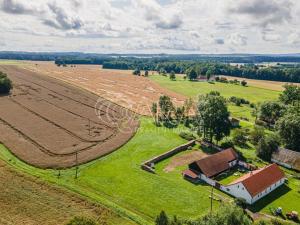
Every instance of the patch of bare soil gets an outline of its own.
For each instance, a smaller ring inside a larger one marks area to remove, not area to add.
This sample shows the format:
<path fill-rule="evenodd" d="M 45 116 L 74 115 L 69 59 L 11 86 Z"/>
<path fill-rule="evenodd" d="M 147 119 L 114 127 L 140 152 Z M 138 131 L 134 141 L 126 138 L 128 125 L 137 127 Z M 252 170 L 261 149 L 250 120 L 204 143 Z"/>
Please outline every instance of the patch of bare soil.
<path fill-rule="evenodd" d="M 73 166 L 77 164 L 82 164 L 110 153 L 118 148 L 128 141 L 134 134 L 139 125 L 137 116 L 132 112 L 118 105 L 96 95 L 70 85 L 64 82 L 23 69 L 16 66 L 0 66 L 0 70 L 7 73 L 9 77 L 13 82 L 14 88 L 10 96 L 0 96 L 0 141 L 4 143 L 14 154 L 24 161 L 35 166 L 43 168 L 64 168 Z"/>
<path fill-rule="evenodd" d="M 101 69 L 101 66 L 85 65 L 76 65 L 76 67 L 58 67 L 52 62 L 37 62 L 35 63 L 29 63 L 22 65 L 20 65 L 28 70 L 36 72 L 61 80 L 80 87 L 90 91 L 122 106 L 128 108 L 141 115 L 151 115 L 151 107 L 152 103 L 158 101 L 159 97 L 164 94 L 170 96 L 175 104 L 178 105 L 182 104 L 186 98 L 179 94 L 175 93 L 160 86 L 147 78 L 132 75 L 132 71 L 110 70 Z"/>
<path fill-rule="evenodd" d="M 0 159 L 0 182 L 1 186 L 0 197 L 0 224 L 5 225 L 63 225 L 75 216 L 83 216 L 93 218 L 103 224 L 134 224 L 117 215 L 108 209 L 96 204 L 91 203 L 75 194 L 70 193 L 56 187 L 47 184 L 32 177 L 16 171 L 2 161 Z"/>
<path fill-rule="evenodd" d="M 165 172 L 170 172 L 176 169 L 176 167 L 187 165 L 193 162 L 201 159 L 207 156 L 208 155 L 203 152 L 199 151 L 194 151 L 178 156 L 174 156 L 176 157 L 172 158 L 170 162 L 164 169 Z"/>

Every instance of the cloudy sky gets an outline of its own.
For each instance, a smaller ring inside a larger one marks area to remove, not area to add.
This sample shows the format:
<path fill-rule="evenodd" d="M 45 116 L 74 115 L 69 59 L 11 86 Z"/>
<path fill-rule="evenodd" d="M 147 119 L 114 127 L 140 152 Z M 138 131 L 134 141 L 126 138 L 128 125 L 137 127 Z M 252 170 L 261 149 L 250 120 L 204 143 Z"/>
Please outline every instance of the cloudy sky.
<path fill-rule="evenodd" d="M 300 53 L 300 0 L 295 0 L 0 0 L 0 51 L 6 50 L 23 51 L 75 51 L 105 53 Z"/>

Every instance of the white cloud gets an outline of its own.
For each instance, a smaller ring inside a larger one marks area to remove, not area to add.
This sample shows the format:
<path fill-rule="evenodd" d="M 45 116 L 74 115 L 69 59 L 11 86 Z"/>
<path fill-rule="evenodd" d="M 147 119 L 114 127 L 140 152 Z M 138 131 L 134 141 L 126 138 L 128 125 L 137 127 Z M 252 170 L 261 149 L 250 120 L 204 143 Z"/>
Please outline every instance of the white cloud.
<path fill-rule="evenodd" d="M 228 37 L 229 42 L 234 45 L 241 46 L 247 45 L 247 37 L 238 33 L 233 33 L 235 34 L 230 34 Z"/>
<path fill-rule="evenodd" d="M 32 1 L 14 0 L 0 0 L 0 20 L 1 38 L 5 46 L 1 46 L 1 50 L 48 51 L 76 51 L 111 52 L 164 52 L 223 53 L 239 52 L 264 53 L 277 53 L 300 52 L 299 38 L 300 16 L 300 1 L 294 0 L 164 0 L 91 0 L 87 1 L 71 0 L 36 0 Z"/>
<path fill-rule="evenodd" d="M 293 45 L 297 45 L 300 44 L 300 33 L 294 32 L 292 33 L 288 36 L 288 43 Z"/>

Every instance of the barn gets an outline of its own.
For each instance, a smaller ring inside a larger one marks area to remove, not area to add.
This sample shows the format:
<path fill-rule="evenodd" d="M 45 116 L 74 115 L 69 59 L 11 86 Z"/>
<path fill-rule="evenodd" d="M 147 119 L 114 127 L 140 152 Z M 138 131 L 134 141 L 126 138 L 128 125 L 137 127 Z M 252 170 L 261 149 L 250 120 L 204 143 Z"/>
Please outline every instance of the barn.
<path fill-rule="evenodd" d="M 276 163 L 284 167 L 295 170 L 300 171 L 300 152 L 297 152 L 290 150 L 282 148 L 280 148 L 275 152 L 273 153 L 272 158 L 272 162 Z"/>
<path fill-rule="evenodd" d="M 245 199 L 248 204 L 252 204 L 270 193 L 279 187 L 284 184 L 286 178 L 283 171 L 275 164 L 271 164 L 263 168 L 250 172 L 236 180 L 230 184 L 225 186 L 221 186 L 221 190 L 235 197 Z"/>
<path fill-rule="evenodd" d="M 237 165 L 238 161 L 238 156 L 236 152 L 231 148 L 229 148 L 218 153 L 211 155 L 200 160 L 194 162 L 189 165 L 189 169 L 183 172 L 183 176 L 186 178 L 192 179 L 196 179 L 195 175 L 199 175 L 197 176 L 202 180 L 203 180 L 212 185 L 211 180 L 210 178 L 214 177 L 220 174 Z"/>

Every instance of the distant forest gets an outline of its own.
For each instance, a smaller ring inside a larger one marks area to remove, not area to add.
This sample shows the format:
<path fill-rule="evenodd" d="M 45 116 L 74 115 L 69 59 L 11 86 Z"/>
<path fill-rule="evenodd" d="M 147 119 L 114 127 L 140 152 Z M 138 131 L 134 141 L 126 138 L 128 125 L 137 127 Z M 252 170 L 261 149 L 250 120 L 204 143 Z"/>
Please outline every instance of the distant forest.
<path fill-rule="evenodd" d="M 300 83 L 300 64 L 287 64 L 290 63 L 300 63 L 300 54 L 288 55 L 253 55 L 249 54 L 217 55 L 177 55 L 155 54 L 151 55 L 139 54 L 135 55 L 127 54 L 89 54 L 73 52 L 67 53 L 39 53 L 17 52 L 0 52 L 0 59 L 29 60 L 54 61 L 57 65 L 78 64 L 86 64 L 103 65 L 103 68 L 108 69 L 136 70 L 161 71 L 168 73 L 174 72 L 183 74 L 192 69 L 193 69 L 200 75 L 204 75 L 209 71 L 210 74 L 233 76 L 254 79 L 291 82 Z M 274 66 L 255 65 L 264 62 L 277 62 Z M 230 63 L 245 64 L 240 66 L 231 65 Z"/>
<path fill-rule="evenodd" d="M 247 64 L 238 66 L 234 66 L 227 63 L 213 62 L 193 62 L 185 61 L 163 62 L 155 60 L 115 60 L 111 61 L 112 60 L 103 62 L 103 68 L 110 69 L 134 69 L 154 71 L 165 71 L 166 73 L 170 73 L 173 71 L 176 73 L 186 73 L 188 70 L 193 69 L 197 72 L 198 75 L 206 75 L 209 70 L 210 74 L 221 75 L 233 76 L 247 78 L 251 79 L 268 80 L 274 81 L 295 82 L 300 83 L 300 65 L 278 64 L 274 66 L 260 66 L 253 64 Z"/>

